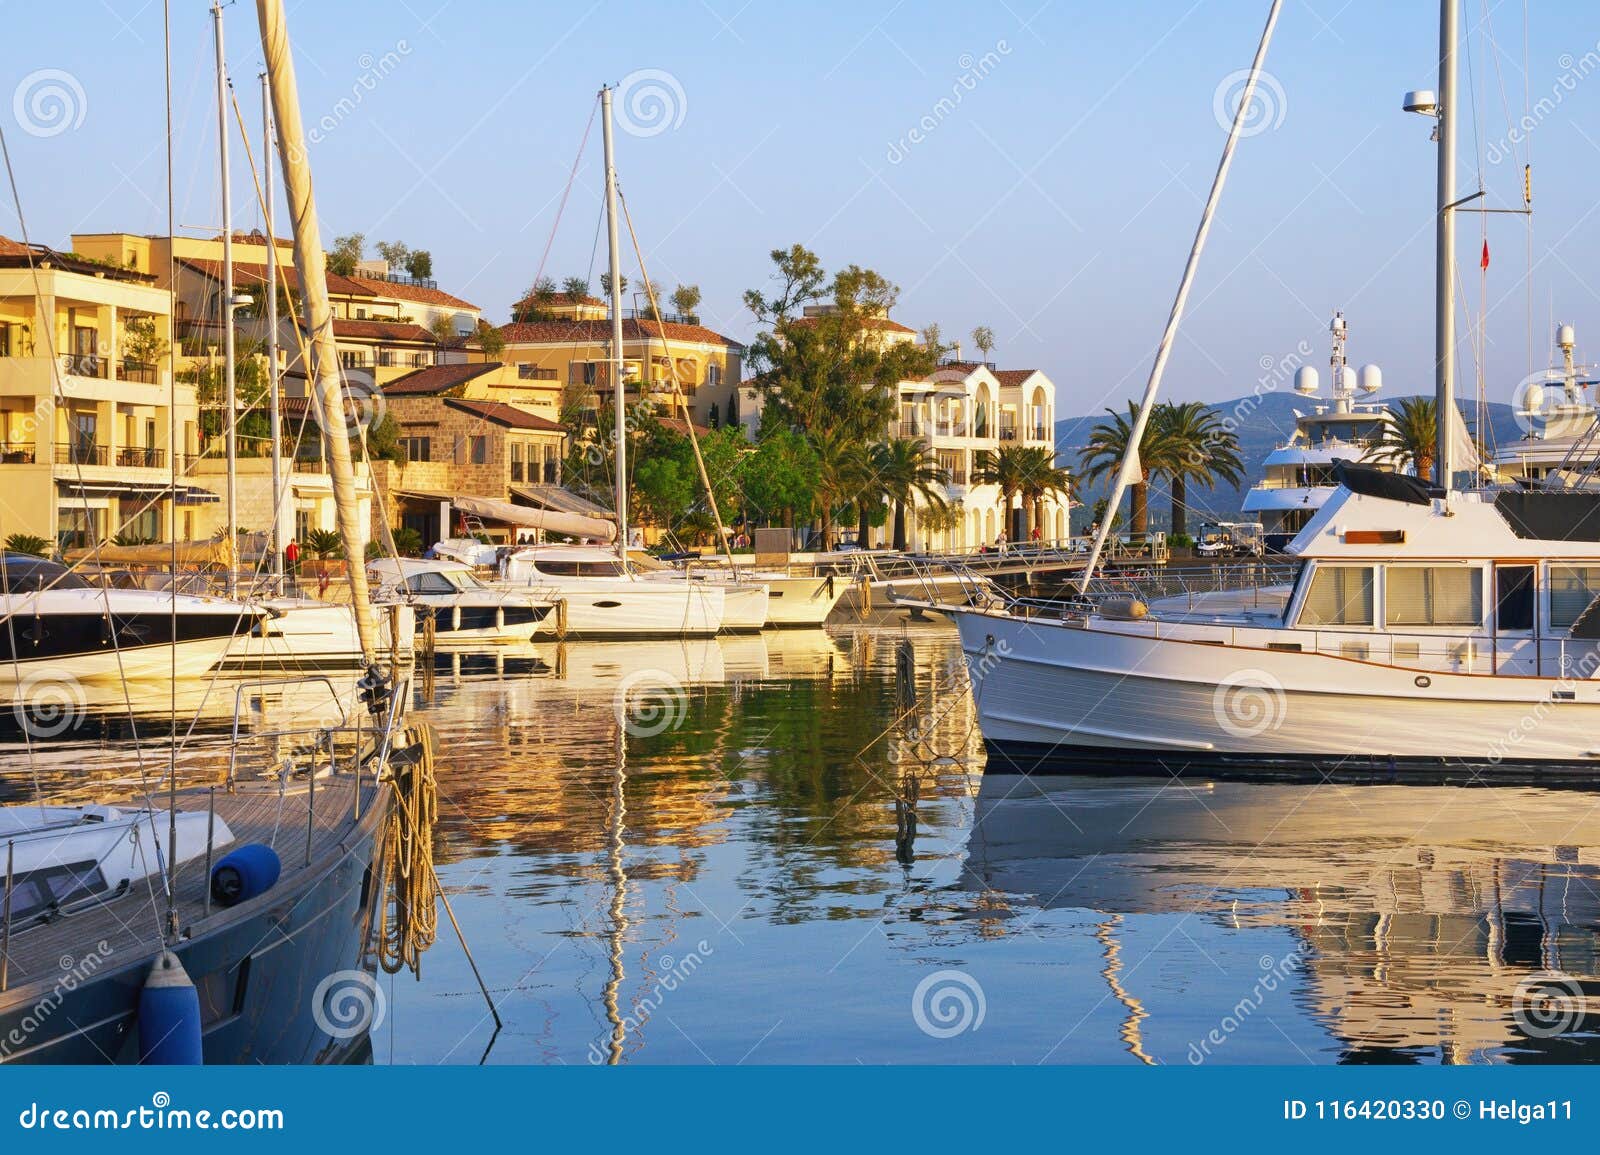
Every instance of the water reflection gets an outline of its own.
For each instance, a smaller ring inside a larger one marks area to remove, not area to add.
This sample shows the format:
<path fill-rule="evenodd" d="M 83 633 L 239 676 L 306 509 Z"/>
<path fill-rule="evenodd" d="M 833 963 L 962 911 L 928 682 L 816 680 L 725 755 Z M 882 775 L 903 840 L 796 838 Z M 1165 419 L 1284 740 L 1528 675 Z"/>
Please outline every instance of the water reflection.
<path fill-rule="evenodd" d="M 1162 919 L 1170 936 L 1194 935 L 1198 957 L 1208 936 L 1186 922 L 1235 931 L 1284 929 L 1295 939 L 1291 983 L 1298 1006 L 1326 1031 L 1339 1061 L 1593 1061 L 1600 1004 L 1584 1005 L 1595 995 L 1600 924 L 1600 812 L 1592 795 L 1537 790 L 1155 783 L 992 777 L 980 790 L 961 886 L 977 894 L 1004 894 L 1015 908 L 1091 910 L 1121 919 Z M 1147 949 L 1137 963 L 1111 970 L 1109 932 L 1107 984 L 1127 1009 L 1122 1038 L 1140 1056 L 1148 1019 L 1159 1019 L 1181 989 L 1142 963 L 1162 960 L 1161 949 Z M 1543 971 L 1560 976 L 1531 991 L 1525 980 Z M 1255 975 L 1245 970 L 1233 990 L 1244 997 Z M 1146 987 L 1140 1003 L 1120 988 Z"/>

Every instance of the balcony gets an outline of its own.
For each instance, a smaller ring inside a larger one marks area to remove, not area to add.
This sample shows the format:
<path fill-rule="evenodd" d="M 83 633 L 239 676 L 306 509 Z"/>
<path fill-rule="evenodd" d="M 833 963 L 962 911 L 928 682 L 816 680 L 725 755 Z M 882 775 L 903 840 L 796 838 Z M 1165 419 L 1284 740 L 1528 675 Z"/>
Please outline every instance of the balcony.
<path fill-rule="evenodd" d="M 65 354 L 61 356 L 62 370 L 65 374 L 83 377 L 106 379 L 108 375 L 108 360 L 95 354 Z"/>
<path fill-rule="evenodd" d="M 933 428 L 935 436 L 944 437 L 967 437 L 967 426 L 964 420 L 941 420 L 934 423 Z"/>
<path fill-rule="evenodd" d="M 148 384 L 157 384 L 159 380 L 159 371 L 156 365 L 128 360 L 123 360 L 120 365 L 118 371 L 118 378 L 124 381 Z"/>
<path fill-rule="evenodd" d="M 1007 442 L 1015 442 L 1018 438 L 1018 431 L 1016 426 L 1002 423 L 999 429 L 998 437 L 1000 441 Z"/>
<path fill-rule="evenodd" d="M 1035 425 L 1029 431 L 1029 436 L 1032 441 L 1044 441 L 1048 440 L 1048 435 L 1047 428 L 1043 425 Z"/>
<path fill-rule="evenodd" d="M 35 464 L 36 454 L 35 446 L 31 443 L 0 443 L 0 464 Z"/>
<path fill-rule="evenodd" d="M 900 421 L 898 425 L 898 436 L 902 438 L 920 438 L 925 436 L 927 429 L 926 425 L 919 421 Z"/>
<path fill-rule="evenodd" d="M 116 456 L 116 463 L 119 467 L 161 469 L 165 463 L 165 454 L 164 450 L 153 448 L 125 447 L 118 450 Z"/>
<path fill-rule="evenodd" d="M 55 460 L 57 464 L 89 465 L 100 466 L 108 465 L 109 459 L 109 451 L 107 447 L 86 442 L 76 441 L 56 444 Z"/>

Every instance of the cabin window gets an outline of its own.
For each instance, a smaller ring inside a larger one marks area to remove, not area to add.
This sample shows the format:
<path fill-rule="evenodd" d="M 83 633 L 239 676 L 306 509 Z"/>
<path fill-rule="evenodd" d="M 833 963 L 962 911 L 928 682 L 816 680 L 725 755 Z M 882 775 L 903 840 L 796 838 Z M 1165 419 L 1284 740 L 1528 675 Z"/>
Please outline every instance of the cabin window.
<path fill-rule="evenodd" d="M 410 592 L 420 594 L 452 594 L 456 589 L 444 575 L 432 572 L 426 572 L 413 575 L 406 580 L 406 587 Z"/>
<path fill-rule="evenodd" d="M 1586 608 L 1600 595 L 1600 567 L 1552 565 L 1549 570 L 1550 626 L 1555 630 L 1569 629 Z"/>
<path fill-rule="evenodd" d="M 1496 566 L 1496 626 L 1500 632 L 1515 632 L 1530 631 L 1534 628 L 1535 600 L 1534 566 Z"/>
<path fill-rule="evenodd" d="M 1482 599 L 1480 571 L 1474 568 L 1459 566 L 1389 566 L 1386 577 L 1386 624 L 1393 626 L 1476 626 L 1482 622 Z"/>
<path fill-rule="evenodd" d="M 1374 620 L 1374 577 L 1372 567 L 1320 566 L 1315 572 L 1300 614 L 1301 625 L 1372 625 Z"/>

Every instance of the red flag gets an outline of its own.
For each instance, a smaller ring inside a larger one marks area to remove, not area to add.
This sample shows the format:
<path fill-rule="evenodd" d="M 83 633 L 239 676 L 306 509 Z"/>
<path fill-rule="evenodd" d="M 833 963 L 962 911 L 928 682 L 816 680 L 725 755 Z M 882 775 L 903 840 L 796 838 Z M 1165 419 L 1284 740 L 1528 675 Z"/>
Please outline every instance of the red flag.
<path fill-rule="evenodd" d="M 1481 269 L 1485 270 L 1489 267 L 1490 261 L 1489 247 L 1486 240 L 1483 243 L 1480 265 Z"/>

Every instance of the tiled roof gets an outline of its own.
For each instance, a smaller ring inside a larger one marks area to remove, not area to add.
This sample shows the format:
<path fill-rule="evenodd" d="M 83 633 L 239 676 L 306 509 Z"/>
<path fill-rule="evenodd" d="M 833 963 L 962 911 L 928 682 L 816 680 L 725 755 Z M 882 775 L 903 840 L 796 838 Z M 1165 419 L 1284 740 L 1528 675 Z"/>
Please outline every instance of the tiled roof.
<path fill-rule="evenodd" d="M 234 244 L 249 244 L 265 247 L 268 243 L 267 235 L 259 229 L 253 229 L 247 232 L 235 230 L 232 235 Z M 292 247 L 293 241 L 289 238 L 277 237 L 276 242 L 281 247 Z M 224 238 L 223 233 L 218 233 L 211 239 L 216 242 L 221 242 Z"/>
<path fill-rule="evenodd" d="M 606 303 L 599 298 L 591 296 L 585 296 L 576 301 L 559 290 L 557 294 L 548 304 L 552 307 L 573 307 L 578 305 L 592 307 L 604 307 Z M 514 303 L 513 309 L 533 306 L 535 302 L 531 293 Z"/>
<path fill-rule="evenodd" d="M 867 317 L 862 319 L 863 327 L 882 331 L 914 334 L 916 330 L 908 326 L 885 317 Z M 808 316 L 791 319 L 790 324 L 808 325 L 814 323 L 821 318 Z"/>
<path fill-rule="evenodd" d="M 155 281 L 153 276 L 131 269 L 58 251 L 41 244 L 30 245 L 0 235 L 0 265 L 7 267 L 24 266 L 31 262 L 47 262 L 64 270 L 91 275 L 109 277 L 117 280 L 148 283 Z"/>
<path fill-rule="evenodd" d="M 17 256 L 26 256 L 30 251 L 29 246 L 0 234 L 0 255 Z"/>
<path fill-rule="evenodd" d="M 357 275 L 349 279 L 364 287 L 369 295 L 407 300 L 438 306 L 477 311 L 480 307 L 439 289 L 403 282 L 369 278 Z"/>
<path fill-rule="evenodd" d="M 612 323 L 608 320 L 559 320 L 511 323 L 498 328 L 507 345 L 604 343 L 610 340 Z M 652 320 L 625 319 L 623 323 L 624 340 L 662 339 L 663 329 L 668 340 L 720 345 L 742 350 L 743 346 L 734 340 L 702 326 L 667 322 L 659 324 Z"/>
<path fill-rule="evenodd" d="M 994 374 L 1002 385 L 1022 385 L 1027 379 L 1040 372 L 1036 369 L 1009 369 L 1005 370 L 996 370 Z"/>
<path fill-rule="evenodd" d="M 1040 370 L 1035 369 L 989 369 L 1000 385 L 1011 386 L 1021 385 Z M 986 364 L 980 362 L 962 361 L 948 361 L 938 366 L 934 373 L 947 373 L 953 371 L 966 376 L 981 368 L 988 368 Z"/>
<path fill-rule="evenodd" d="M 415 323 L 371 320 L 353 320 L 334 318 L 333 323 L 335 337 L 344 337 L 428 343 L 436 345 L 437 339 L 431 331 Z"/>
<path fill-rule="evenodd" d="M 482 401 L 446 398 L 445 405 L 506 427 L 532 431 L 566 432 L 562 425 L 508 403 L 495 401 Z"/>
<path fill-rule="evenodd" d="M 682 436 L 689 437 L 689 423 L 682 418 L 663 416 L 656 419 L 662 427 L 677 433 Z M 696 437 L 708 437 L 712 431 L 709 427 L 695 424 L 693 428 Z"/>
<path fill-rule="evenodd" d="M 233 268 L 235 288 L 246 289 L 264 285 L 267 278 L 266 264 L 235 262 Z M 329 272 L 326 278 L 328 292 L 333 295 L 369 298 L 377 296 L 358 281 Z M 223 261 L 195 258 L 179 258 L 177 263 L 190 268 L 214 281 L 221 281 L 223 277 Z M 292 292 L 299 289 L 298 272 L 291 263 L 284 262 L 276 269 L 279 282 Z"/>
<path fill-rule="evenodd" d="M 499 369 L 501 365 L 497 362 L 480 363 L 456 363 L 439 365 L 418 369 L 388 383 L 383 390 L 386 395 L 435 395 L 460 386 L 478 377 Z"/>

